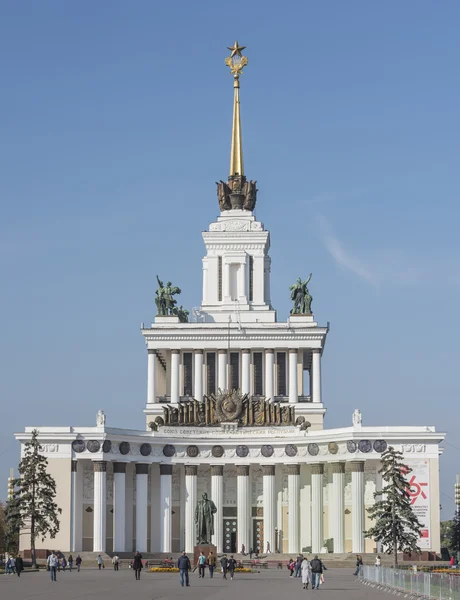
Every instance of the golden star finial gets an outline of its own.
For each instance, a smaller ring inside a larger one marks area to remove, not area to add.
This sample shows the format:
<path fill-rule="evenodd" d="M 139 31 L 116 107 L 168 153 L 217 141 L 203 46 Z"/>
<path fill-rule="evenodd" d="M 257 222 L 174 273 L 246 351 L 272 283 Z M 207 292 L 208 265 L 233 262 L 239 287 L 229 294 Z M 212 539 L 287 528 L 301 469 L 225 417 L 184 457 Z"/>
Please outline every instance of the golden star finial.
<path fill-rule="evenodd" d="M 234 46 L 232 47 L 227 47 L 231 52 L 231 57 L 233 58 L 235 55 L 242 56 L 242 51 L 247 47 L 243 46 L 239 46 L 238 41 L 235 41 Z"/>

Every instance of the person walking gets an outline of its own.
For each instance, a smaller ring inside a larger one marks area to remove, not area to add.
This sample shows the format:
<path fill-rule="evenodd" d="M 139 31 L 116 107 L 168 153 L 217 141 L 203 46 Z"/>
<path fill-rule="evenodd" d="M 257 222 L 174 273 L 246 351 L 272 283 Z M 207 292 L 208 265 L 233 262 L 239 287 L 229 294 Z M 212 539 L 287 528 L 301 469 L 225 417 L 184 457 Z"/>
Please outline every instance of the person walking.
<path fill-rule="evenodd" d="M 70 572 L 72 572 L 73 562 L 73 557 L 71 553 L 68 558 L 69 573 Z"/>
<path fill-rule="evenodd" d="M 101 570 L 101 568 L 104 568 L 103 560 L 101 555 L 99 554 L 97 558 L 98 569 Z"/>
<path fill-rule="evenodd" d="M 48 555 L 47 564 L 48 569 L 49 567 L 51 581 L 57 582 L 56 581 L 56 577 L 57 569 L 59 562 L 59 561 L 58 557 L 54 554 L 54 550 L 49 557 Z"/>
<path fill-rule="evenodd" d="M 200 552 L 199 558 L 198 558 L 199 578 L 204 578 L 205 574 L 206 560 L 206 558 L 203 552 Z"/>
<path fill-rule="evenodd" d="M 381 559 L 380 555 L 377 555 L 375 562 L 375 566 L 378 567 L 382 566 L 381 565 Z"/>
<path fill-rule="evenodd" d="M 352 574 L 356 577 L 359 573 L 363 564 L 362 558 L 360 555 L 356 555 L 356 569 L 354 573 Z"/>
<path fill-rule="evenodd" d="M 177 562 L 177 567 L 179 568 L 180 578 L 180 582 L 181 586 L 184 586 L 184 580 L 187 587 L 190 586 L 189 581 L 189 571 L 191 568 L 191 564 L 189 559 L 185 551 L 183 551 Z"/>
<path fill-rule="evenodd" d="M 299 554 L 296 559 L 295 568 L 295 576 L 296 578 L 301 577 L 301 565 L 303 560 L 303 556 Z"/>
<path fill-rule="evenodd" d="M 209 570 L 209 574 L 210 578 L 213 578 L 213 573 L 216 566 L 216 557 L 211 550 L 208 555 L 207 560 Z"/>
<path fill-rule="evenodd" d="M 135 573 L 135 578 L 136 580 L 140 580 L 140 574 L 143 567 L 142 560 L 142 555 L 137 551 L 133 558 L 132 567 Z"/>
<path fill-rule="evenodd" d="M 290 577 L 292 577 L 294 573 L 295 564 L 296 564 L 294 560 L 293 559 L 289 559 L 289 561 L 287 567 L 289 571 Z"/>
<path fill-rule="evenodd" d="M 64 556 L 63 555 L 61 563 L 63 570 L 63 572 L 65 572 L 67 564 L 67 562 Z"/>
<path fill-rule="evenodd" d="M 311 567 L 312 579 L 312 589 L 319 589 L 321 577 L 323 573 L 323 569 L 324 567 L 322 562 L 316 554 L 314 558 L 310 563 Z"/>
<path fill-rule="evenodd" d="M 16 572 L 16 573 L 19 578 L 21 573 L 24 569 L 24 565 L 23 560 L 20 554 L 19 553 L 15 560 Z"/>
<path fill-rule="evenodd" d="M 11 556 L 9 560 L 9 567 L 11 575 L 16 573 L 16 562 L 13 556 Z"/>
<path fill-rule="evenodd" d="M 112 559 L 112 563 L 113 565 L 114 571 L 118 571 L 119 569 L 119 558 L 117 554 L 115 554 Z"/>
<path fill-rule="evenodd" d="M 76 562 L 77 572 L 80 572 L 81 564 L 82 564 L 82 560 L 80 556 L 81 555 L 78 555 L 75 562 Z"/>
<path fill-rule="evenodd" d="M 311 565 L 306 556 L 304 558 L 301 565 L 301 573 L 302 579 L 303 589 L 308 589 L 308 586 L 311 581 L 312 574 Z"/>
<path fill-rule="evenodd" d="M 227 579 L 228 563 L 227 555 L 225 554 L 224 554 L 221 559 L 220 561 L 222 573 L 223 575 L 223 579 Z"/>
<path fill-rule="evenodd" d="M 231 555 L 227 562 L 227 569 L 230 574 L 230 579 L 233 580 L 234 574 L 236 567 L 236 561 L 233 556 L 234 555 Z"/>

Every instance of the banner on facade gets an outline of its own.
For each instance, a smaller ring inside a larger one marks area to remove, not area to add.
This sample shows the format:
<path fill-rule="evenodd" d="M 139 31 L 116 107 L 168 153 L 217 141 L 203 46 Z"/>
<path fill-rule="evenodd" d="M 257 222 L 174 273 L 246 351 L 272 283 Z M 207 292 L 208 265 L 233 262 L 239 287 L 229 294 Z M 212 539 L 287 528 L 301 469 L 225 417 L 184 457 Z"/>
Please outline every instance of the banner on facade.
<path fill-rule="evenodd" d="M 422 525 L 421 536 L 418 545 L 422 550 L 431 548 L 430 513 L 430 492 L 429 469 L 429 460 L 420 460 L 412 461 L 412 460 L 407 463 L 412 470 L 408 475 L 409 482 L 410 486 L 408 490 L 411 500 L 411 504 L 414 512 Z"/>

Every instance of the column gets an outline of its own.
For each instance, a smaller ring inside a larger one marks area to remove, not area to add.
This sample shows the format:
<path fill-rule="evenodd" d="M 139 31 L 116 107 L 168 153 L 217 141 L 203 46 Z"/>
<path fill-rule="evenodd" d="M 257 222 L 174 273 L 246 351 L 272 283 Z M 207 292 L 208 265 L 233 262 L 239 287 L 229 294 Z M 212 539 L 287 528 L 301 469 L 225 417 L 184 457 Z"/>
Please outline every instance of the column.
<path fill-rule="evenodd" d="M 82 551 L 82 505 L 83 477 L 82 464 L 78 469 L 78 462 L 74 459 L 72 462 L 71 483 L 72 487 L 71 506 L 71 552 Z"/>
<path fill-rule="evenodd" d="M 268 465 L 266 466 L 262 466 L 263 478 L 263 511 L 264 533 L 263 552 L 266 552 L 268 547 L 271 553 L 276 552 L 275 527 L 276 517 L 276 505 L 275 482 L 275 465 Z"/>
<path fill-rule="evenodd" d="M 222 390 L 227 390 L 227 350 L 220 349 L 218 352 L 218 388 Z"/>
<path fill-rule="evenodd" d="M 134 506 L 133 502 L 134 496 L 134 463 L 126 463 L 126 483 L 125 506 L 125 513 L 126 517 L 125 528 L 125 552 L 133 552 L 135 549 L 133 544 L 134 532 L 134 512 L 133 508 Z"/>
<path fill-rule="evenodd" d="M 298 349 L 290 349 L 289 352 L 289 402 L 294 403 L 298 403 L 298 379 L 297 375 L 298 353 Z"/>
<path fill-rule="evenodd" d="M 180 383 L 180 350 L 171 350 L 171 403 L 179 403 L 180 395 L 179 389 Z"/>
<path fill-rule="evenodd" d="M 345 506 L 344 502 L 345 470 L 345 463 L 331 463 L 332 475 L 332 497 L 329 495 L 329 509 L 330 535 L 334 540 L 334 553 L 344 553 L 344 516 Z"/>
<path fill-rule="evenodd" d="M 231 298 L 230 297 L 230 264 L 225 262 L 223 264 L 223 302 L 229 302 Z"/>
<path fill-rule="evenodd" d="M 249 498 L 249 465 L 241 465 L 237 467 L 237 553 L 241 552 L 241 549 L 244 544 L 246 553 L 250 547 L 249 534 L 249 528 L 251 520 Z"/>
<path fill-rule="evenodd" d="M 311 468 L 312 470 L 311 482 L 312 492 L 312 553 L 320 553 L 324 541 L 323 536 L 323 482 L 324 464 L 313 464 Z"/>
<path fill-rule="evenodd" d="M 300 492 L 300 465 L 287 465 L 288 477 L 288 552 L 292 554 L 299 552 L 299 514 Z"/>
<path fill-rule="evenodd" d="M 156 395 L 156 350 L 152 349 L 148 349 L 148 369 L 147 392 L 147 403 L 150 404 L 157 402 Z"/>
<path fill-rule="evenodd" d="M 101 553 L 106 551 L 106 473 L 107 461 L 93 461 L 94 477 L 94 493 L 93 532 L 93 552 Z"/>
<path fill-rule="evenodd" d="M 265 352 L 265 396 L 267 400 L 273 400 L 275 395 L 274 390 L 274 349 L 266 349 Z"/>
<path fill-rule="evenodd" d="M 194 371 L 194 398 L 199 401 L 203 401 L 203 350 L 195 350 L 194 355 L 195 360 Z"/>
<path fill-rule="evenodd" d="M 125 529 L 126 525 L 125 521 L 126 517 L 126 463 L 113 463 L 114 474 L 113 507 L 113 550 L 117 552 L 125 552 L 126 542 Z"/>
<path fill-rule="evenodd" d="M 150 491 L 151 501 L 150 530 L 150 552 L 155 553 L 160 552 L 161 543 L 160 542 L 160 514 L 159 516 L 161 502 L 160 489 L 160 470 L 158 464 L 153 463 L 150 467 L 150 480 L 151 489 Z"/>
<path fill-rule="evenodd" d="M 250 394 L 250 357 L 251 357 L 249 349 L 242 349 L 242 363 L 241 390 L 243 394 Z"/>
<path fill-rule="evenodd" d="M 160 464 L 160 496 L 161 500 L 160 507 L 160 534 L 161 538 L 160 551 L 163 553 L 170 553 L 172 550 L 172 471 L 172 465 Z"/>
<path fill-rule="evenodd" d="M 352 476 L 352 553 L 364 553 L 364 466 L 364 462 L 350 462 L 350 469 Z"/>
<path fill-rule="evenodd" d="M 211 465 L 211 498 L 217 509 L 214 518 L 214 534 L 212 537 L 212 542 L 216 547 L 218 553 L 223 553 L 223 465 Z"/>
<path fill-rule="evenodd" d="M 312 402 L 317 403 L 322 403 L 321 396 L 321 349 L 312 349 L 312 363 L 311 382 L 312 386 L 311 391 Z"/>
<path fill-rule="evenodd" d="M 137 463 L 135 467 L 136 469 L 136 550 L 140 552 L 147 552 L 148 524 L 147 514 L 148 506 L 148 464 Z"/>
<path fill-rule="evenodd" d="M 197 465 L 185 465 L 185 551 L 188 553 L 193 553 L 196 542 L 195 527 L 195 512 L 197 501 Z"/>
<path fill-rule="evenodd" d="M 247 302 L 246 279 L 246 262 L 241 262 L 238 273 L 238 296 L 241 302 Z"/>

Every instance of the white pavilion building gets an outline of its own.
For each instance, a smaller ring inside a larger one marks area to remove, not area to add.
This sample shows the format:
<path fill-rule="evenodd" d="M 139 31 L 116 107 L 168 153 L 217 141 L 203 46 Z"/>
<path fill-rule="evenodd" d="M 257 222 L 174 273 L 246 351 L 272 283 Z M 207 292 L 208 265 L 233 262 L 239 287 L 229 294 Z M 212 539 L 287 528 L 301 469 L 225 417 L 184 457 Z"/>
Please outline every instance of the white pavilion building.
<path fill-rule="evenodd" d="M 364 426 L 359 410 L 354 412 L 352 424 L 339 429 L 324 429 L 325 406 L 321 386 L 321 366 L 328 328 L 317 323 L 312 314 L 294 314 L 280 322 L 270 300 L 270 233 L 253 214 L 256 198 L 255 183 L 245 180 L 242 153 L 239 90 L 239 76 L 247 61 L 236 43 L 227 62 L 234 77 L 234 114 L 230 177 L 217 188 L 221 214 L 203 235 L 204 245 L 202 303 L 195 322 L 182 322 L 176 314 L 162 314 L 141 331 L 147 347 L 147 392 L 144 429 L 132 430 L 107 425 L 103 412 L 98 413 L 96 427 L 27 427 L 15 436 L 23 445 L 37 428 L 58 491 L 57 501 L 62 510 L 60 531 L 54 540 L 37 541 L 37 547 L 67 551 L 168 553 L 182 551 L 193 552 L 196 540 L 194 518 L 197 499 L 206 491 L 216 506 L 214 544 L 219 552 L 240 552 L 242 548 L 283 553 L 312 552 L 359 553 L 375 551 L 375 543 L 363 535 L 370 524 L 366 512 L 381 484 L 379 477 L 380 455 L 390 445 L 402 451 L 413 471 L 411 478 L 414 508 L 424 526 L 419 546 L 426 551 L 440 552 L 439 458 L 444 435 L 431 426 Z M 22 550 L 28 547 L 27 536 L 21 536 Z"/>

